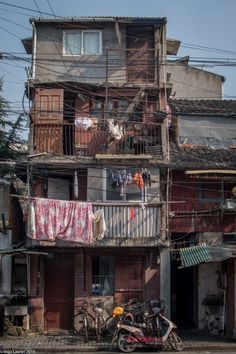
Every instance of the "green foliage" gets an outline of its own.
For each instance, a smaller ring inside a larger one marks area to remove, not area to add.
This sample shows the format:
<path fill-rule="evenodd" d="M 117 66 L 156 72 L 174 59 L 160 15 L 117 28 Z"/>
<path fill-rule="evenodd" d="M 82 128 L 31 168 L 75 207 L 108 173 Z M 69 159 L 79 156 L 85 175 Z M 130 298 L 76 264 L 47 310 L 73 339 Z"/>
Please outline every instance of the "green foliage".
<path fill-rule="evenodd" d="M 17 140 L 19 132 L 21 129 L 21 123 L 23 119 L 23 116 L 21 115 L 17 118 L 15 122 L 12 121 L 8 119 L 9 103 L 3 98 L 1 94 L 0 95 L 0 159 L 11 159 L 16 157 L 17 156 L 17 152 L 16 151 L 13 147 L 14 142 Z M 2 90 L 3 81 L 1 78 L 0 81 L 0 93 Z"/>

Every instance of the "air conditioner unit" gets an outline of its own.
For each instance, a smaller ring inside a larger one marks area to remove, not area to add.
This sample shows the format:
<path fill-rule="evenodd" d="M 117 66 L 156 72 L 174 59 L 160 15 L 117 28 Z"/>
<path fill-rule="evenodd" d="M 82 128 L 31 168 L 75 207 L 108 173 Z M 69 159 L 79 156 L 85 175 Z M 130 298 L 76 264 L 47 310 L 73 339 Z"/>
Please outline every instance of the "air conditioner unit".
<path fill-rule="evenodd" d="M 236 209 L 236 199 L 226 199 L 224 203 L 224 208 L 228 210 Z"/>

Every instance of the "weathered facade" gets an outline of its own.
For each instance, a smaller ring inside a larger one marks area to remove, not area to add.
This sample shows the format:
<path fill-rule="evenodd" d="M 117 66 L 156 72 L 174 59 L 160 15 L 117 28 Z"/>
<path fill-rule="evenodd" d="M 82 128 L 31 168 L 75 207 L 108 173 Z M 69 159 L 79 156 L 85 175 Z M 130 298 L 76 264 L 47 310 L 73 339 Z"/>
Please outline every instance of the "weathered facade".
<path fill-rule="evenodd" d="M 234 256 L 235 248 L 234 243 L 236 222 L 235 213 L 235 164 L 236 160 L 235 147 L 235 136 L 233 132 L 236 113 L 235 108 L 235 101 L 206 101 L 176 100 L 169 103 L 172 111 L 172 125 L 173 129 L 171 151 L 172 178 L 171 185 L 171 191 L 170 228 L 172 241 L 171 260 L 171 289 L 172 317 L 181 325 L 196 327 L 207 330 L 210 334 L 219 335 L 226 334 L 234 335 L 236 319 L 235 308 L 235 261 Z M 188 281 L 188 287 L 184 286 Z"/>
<path fill-rule="evenodd" d="M 223 98 L 223 84 L 226 79 L 222 76 L 212 72 L 204 70 L 202 68 L 191 66 L 188 62 L 190 57 L 185 57 L 174 61 L 168 61 L 166 67 L 167 76 L 172 85 L 171 97 L 175 99 L 184 99 L 197 100 L 204 99 L 219 100 Z"/>
<path fill-rule="evenodd" d="M 159 63 L 166 59 L 168 43 L 165 35 L 166 18 L 127 18 L 99 17 L 95 18 L 51 19 L 32 19 L 33 35 L 26 48 L 32 55 L 32 76 L 28 81 L 29 98 L 32 102 L 30 134 L 30 154 L 28 158 L 31 213 L 28 219 L 28 247 L 39 252 L 44 252 L 48 255 L 30 255 L 29 266 L 29 308 L 31 329 L 46 331 L 74 328 L 73 318 L 84 298 L 91 299 L 102 297 L 118 303 L 124 302 L 133 297 L 144 300 L 161 298 L 160 269 L 160 249 L 168 244 L 166 221 L 165 187 L 161 182 L 160 167 L 167 162 L 167 119 L 163 111 L 166 106 L 166 86 L 163 66 Z M 69 209 L 75 215 L 68 221 L 66 214 Z M 91 213 L 100 220 L 92 224 Z M 76 232 L 68 232 L 68 227 L 76 228 Z M 64 229 L 57 229 L 64 225 Z"/>

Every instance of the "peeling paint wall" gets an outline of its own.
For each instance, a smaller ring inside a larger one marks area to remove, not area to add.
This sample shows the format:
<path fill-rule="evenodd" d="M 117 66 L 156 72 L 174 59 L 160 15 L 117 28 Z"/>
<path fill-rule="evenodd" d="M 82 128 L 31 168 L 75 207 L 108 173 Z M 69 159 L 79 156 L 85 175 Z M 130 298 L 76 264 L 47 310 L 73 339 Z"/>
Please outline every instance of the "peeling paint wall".
<path fill-rule="evenodd" d="M 74 56 L 68 55 L 62 55 L 63 51 L 63 29 L 54 24 L 37 24 L 37 39 L 36 60 L 43 61 L 43 65 L 36 65 L 36 80 L 46 82 L 68 80 L 69 75 L 73 81 L 90 82 L 104 82 L 108 73 L 109 81 L 122 82 L 126 82 L 126 53 L 123 49 L 126 47 L 125 30 L 125 26 L 120 24 L 121 42 L 121 48 L 119 45 L 115 29 L 115 24 L 99 24 L 94 23 L 85 25 L 77 24 L 70 24 L 69 30 L 73 29 L 80 30 L 89 29 L 102 31 L 102 55 L 78 55 Z M 117 51 L 109 51 L 106 59 L 106 48 L 113 49 L 117 49 Z M 109 72 L 106 72 L 106 61 L 108 57 Z M 64 58 L 64 66 L 62 64 Z M 47 54 L 45 59 L 45 52 Z"/>
<path fill-rule="evenodd" d="M 169 62 L 166 68 L 167 73 L 171 73 L 170 80 L 173 86 L 171 93 L 175 99 L 208 99 L 206 98 L 215 99 L 222 99 L 222 77 L 216 74 L 202 70 L 189 66 L 185 64 L 177 63 L 171 63 Z"/>
<path fill-rule="evenodd" d="M 0 272 L 1 276 L 0 287 L 0 294 L 3 295 L 11 294 L 11 277 L 12 261 L 11 256 L 0 256 Z M 0 233 L 0 249 L 8 249 L 12 247 L 12 234 L 10 230 L 8 230 L 6 234 Z"/>
<path fill-rule="evenodd" d="M 224 294 L 222 290 L 223 280 L 224 282 L 221 266 L 221 262 L 212 263 L 204 264 L 199 265 L 198 274 L 198 323 L 199 329 L 203 329 L 207 330 L 208 324 L 210 328 L 214 333 L 210 334 L 219 334 L 218 329 L 222 328 L 223 319 L 224 313 L 224 305 L 213 305 L 214 301 L 216 302 L 224 299 Z"/>
<path fill-rule="evenodd" d="M 235 118 L 231 117 L 215 116 L 194 115 L 190 116 L 186 116 L 180 115 L 178 121 L 178 144 L 207 146 L 211 148 L 216 149 L 231 147 L 236 145 L 235 129 L 231 129 L 235 123 Z"/>

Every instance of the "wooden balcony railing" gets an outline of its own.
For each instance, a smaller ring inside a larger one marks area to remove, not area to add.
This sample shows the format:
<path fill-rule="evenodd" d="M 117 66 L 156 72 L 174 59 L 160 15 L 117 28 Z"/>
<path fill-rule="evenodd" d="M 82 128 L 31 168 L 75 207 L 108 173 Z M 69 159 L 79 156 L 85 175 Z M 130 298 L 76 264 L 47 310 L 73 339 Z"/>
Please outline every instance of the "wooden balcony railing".
<path fill-rule="evenodd" d="M 116 202 L 104 203 L 93 203 L 93 208 L 94 212 L 99 209 L 103 208 L 107 229 L 106 233 L 105 238 L 112 239 L 133 239 L 131 240 L 142 238 L 154 238 L 158 239 L 160 232 L 160 206 L 152 204 L 128 203 Z"/>
<path fill-rule="evenodd" d="M 97 125 L 96 127 L 85 130 L 76 127 L 73 122 L 66 122 L 59 124 L 34 124 L 33 130 L 34 144 L 34 153 L 46 153 L 58 155 L 76 155 L 93 157 L 97 154 L 124 155 L 152 155 L 162 157 L 161 138 L 161 133 L 160 124 L 156 123 L 150 123 L 146 124 L 140 123 L 133 123 L 127 122 L 123 123 L 124 129 L 124 136 L 119 140 L 114 139 L 109 132 L 107 126 Z"/>

